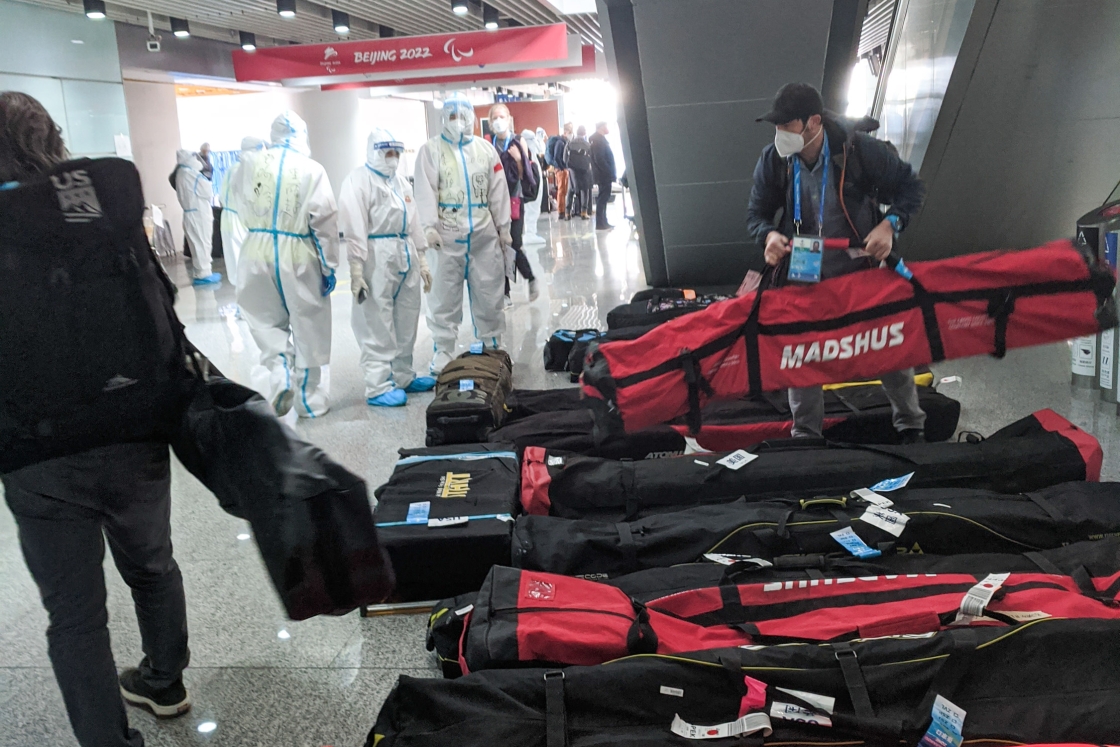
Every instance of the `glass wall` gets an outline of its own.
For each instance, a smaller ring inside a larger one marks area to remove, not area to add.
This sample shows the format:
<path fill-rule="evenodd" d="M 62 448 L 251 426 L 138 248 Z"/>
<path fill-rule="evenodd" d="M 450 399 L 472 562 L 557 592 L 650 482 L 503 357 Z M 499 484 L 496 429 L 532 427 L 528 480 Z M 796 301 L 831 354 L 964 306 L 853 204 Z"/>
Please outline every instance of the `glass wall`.
<path fill-rule="evenodd" d="M 886 80 L 879 117 L 882 126 L 878 135 L 894 143 L 902 157 L 916 168 L 920 169 L 976 0 L 910 0 L 900 4 L 901 19 L 892 46 L 893 54 L 887 61 Z"/>

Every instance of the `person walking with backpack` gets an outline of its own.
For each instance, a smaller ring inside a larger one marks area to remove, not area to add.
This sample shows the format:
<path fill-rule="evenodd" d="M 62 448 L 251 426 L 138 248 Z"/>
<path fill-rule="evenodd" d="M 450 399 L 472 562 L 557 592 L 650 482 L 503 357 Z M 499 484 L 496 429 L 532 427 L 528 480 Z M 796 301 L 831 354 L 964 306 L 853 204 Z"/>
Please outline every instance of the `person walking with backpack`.
<path fill-rule="evenodd" d="M 492 105 L 489 114 L 490 127 L 494 146 L 498 151 L 506 177 L 511 203 L 511 233 L 515 272 L 507 272 L 505 287 L 505 303 L 507 308 L 513 304 L 509 300 L 511 276 L 519 272 L 527 279 L 529 287 L 529 301 L 535 301 L 539 296 L 539 288 L 528 259 L 522 249 L 527 204 L 536 198 L 540 185 L 532 166 L 533 158 L 521 137 L 515 133 L 513 119 L 504 103 Z"/>
<path fill-rule="evenodd" d="M 577 129 L 576 137 L 568 145 L 565 152 L 565 158 L 571 173 L 574 184 L 574 196 L 569 207 L 569 214 L 573 216 L 578 213 L 582 219 L 589 220 L 590 216 L 593 179 L 591 147 L 586 137 L 586 129 L 583 125 Z"/>
<path fill-rule="evenodd" d="M 568 210 L 568 201 L 570 186 L 570 173 L 567 160 L 567 148 L 573 138 L 573 126 L 570 122 L 564 124 L 562 133 L 551 146 L 552 165 L 555 170 L 555 174 L 557 186 L 557 202 L 560 220 L 568 220 L 570 216 Z"/>
<path fill-rule="evenodd" d="M 749 232 L 765 250 L 765 261 L 784 275 L 782 263 L 788 256 L 797 281 L 810 283 L 878 266 L 892 251 L 896 237 L 921 207 L 926 189 L 910 165 L 901 160 L 891 144 L 852 129 L 851 124 L 825 111 L 819 92 L 809 84 L 791 83 L 779 90 L 770 111 L 757 119 L 775 125 L 775 141 L 764 148 L 754 171 L 747 218 Z M 920 409 L 913 368 L 884 374 L 880 377 L 893 409 L 893 423 L 903 444 L 924 441 L 925 413 Z M 788 389 L 794 437 L 822 437 L 824 409 L 822 387 Z M 810 251 L 813 239 L 847 238 L 853 247 L 847 250 Z M 881 203 L 889 206 L 884 217 L 880 212 Z M 783 214 L 780 223 L 775 222 L 779 211 Z"/>
<path fill-rule="evenodd" d="M 167 719 L 186 713 L 192 705 L 181 676 L 189 660 L 185 595 L 181 572 L 173 557 L 170 530 L 170 461 L 167 443 L 142 441 L 107 445 L 71 455 L 31 463 L 2 474 L 5 498 L 17 525 L 22 552 L 49 616 L 48 653 L 74 734 L 82 747 L 143 747 L 141 733 L 129 727 L 124 701 Z M 68 158 L 60 129 L 40 103 L 23 93 L 1 92 L 0 97 L 0 190 L 49 189 L 50 209 L 70 207 L 89 227 L 91 247 L 103 250 L 103 216 L 127 212 L 124 204 L 111 205 L 119 192 L 91 187 L 87 167 L 56 175 L 51 172 Z M 132 590 L 144 656 L 139 666 L 118 674 L 110 643 L 103 562 L 106 540 L 119 573 Z M 125 393 L 148 383 L 117 376 L 107 383 Z M 161 271 L 157 282 L 170 313 L 173 292 Z M 140 185 L 136 174 L 135 193 L 121 187 L 119 199 L 137 201 Z M 84 361 L 78 372 L 96 368 L 98 361 Z M 0 409 L 0 421 L 10 422 L 5 406 Z M 119 250 L 122 255 L 135 251 L 131 246 Z M 51 302 L 69 298 L 68 290 Z M 41 293 L 57 292 L 43 286 Z"/>

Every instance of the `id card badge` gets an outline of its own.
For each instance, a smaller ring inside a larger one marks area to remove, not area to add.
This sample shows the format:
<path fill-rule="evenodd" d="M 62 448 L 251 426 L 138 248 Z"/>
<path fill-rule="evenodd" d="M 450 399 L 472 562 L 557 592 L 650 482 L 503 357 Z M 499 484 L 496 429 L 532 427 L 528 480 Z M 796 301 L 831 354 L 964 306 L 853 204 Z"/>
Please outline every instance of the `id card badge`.
<path fill-rule="evenodd" d="M 788 276 L 789 281 L 808 283 L 818 283 L 821 279 L 821 272 L 824 240 L 819 236 L 813 236 L 795 235 L 792 240 L 792 248 Z"/>

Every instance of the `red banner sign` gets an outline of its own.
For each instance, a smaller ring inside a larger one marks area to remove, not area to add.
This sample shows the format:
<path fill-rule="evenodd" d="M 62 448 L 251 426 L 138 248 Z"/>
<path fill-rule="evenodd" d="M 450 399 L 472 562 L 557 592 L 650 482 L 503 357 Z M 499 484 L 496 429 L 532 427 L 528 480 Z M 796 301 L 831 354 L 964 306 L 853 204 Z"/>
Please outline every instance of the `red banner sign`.
<path fill-rule="evenodd" d="M 373 73 L 391 73 L 450 68 L 476 68 L 486 66 L 565 60 L 569 54 L 566 24 L 561 23 L 546 26 L 520 27 L 486 31 L 379 39 L 312 45 L 297 45 L 260 48 L 253 52 L 233 51 L 234 70 L 238 81 L 273 81 L 330 76 L 352 76 Z"/>
<path fill-rule="evenodd" d="M 467 74 L 455 76 L 439 76 L 359 82 L 349 82 L 321 85 L 323 91 L 383 87 L 395 87 L 433 85 L 468 84 L 491 81 L 508 81 L 510 85 L 517 83 L 539 83 L 554 80 L 567 80 L 584 77 L 593 77 L 598 72 L 597 68 L 595 48 L 589 45 L 584 45 L 581 50 L 582 65 L 574 67 L 534 68 L 525 70 L 506 72 L 493 72 L 477 71 Z"/>

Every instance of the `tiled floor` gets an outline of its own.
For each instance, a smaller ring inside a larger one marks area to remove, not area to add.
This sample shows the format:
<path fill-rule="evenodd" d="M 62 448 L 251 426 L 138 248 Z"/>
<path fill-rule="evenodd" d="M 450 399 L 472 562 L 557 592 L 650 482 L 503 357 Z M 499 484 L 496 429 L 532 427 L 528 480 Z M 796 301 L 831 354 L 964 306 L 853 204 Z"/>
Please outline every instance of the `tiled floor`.
<path fill-rule="evenodd" d="M 237 539 L 245 524 L 223 513 L 212 496 L 176 464 L 173 482 L 173 531 L 188 598 L 192 664 L 185 676 L 196 705 L 186 718 L 161 723 L 133 710 L 130 716 L 152 746 L 220 745 L 290 747 L 361 745 L 379 707 L 398 675 L 439 676 L 424 646 L 424 616 L 360 619 L 356 614 L 295 623 L 285 619 L 251 541 Z M 515 384 L 524 388 L 567 386 L 566 376 L 543 372 L 540 350 L 551 329 L 604 325 L 607 311 L 644 286 L 640 257 L 616 203 L 609 216 L 619 228 L 608 234 L 594 234 L 590 222 L 553 223 L 550 244 L 527 248 L 543 282 L 540 300 L 528 304 L 524 282 L 515 287 L 506 345 L 516 362 Z M 74 744 L 47 658 L 43 632 L 47 620 L 19 553 L 10 513 L 0 509 L 0 747 Z M 1069 390 L 1069 350 L 1065 344 L 1011 353 L 1005 361 L 974 359 L 938 366 L 938 377 L 960 376 L 962 381 L 944 384 L 943 391 L 963 401 L 962 428 L 987 433 L 1040 407 L 1051 407 L 1098 435 L 1105 445 L 1105 479 L 1116 479 L 1119 465 L 1116 409 Z M 423 445 L 423 410 L 431 395 L 414 395 L 408 407 L 389 411 L 371 408 L 364 403 L 357 348 L 349 326 L 350 296 L 345 278 L 334 295 L 334 349 L 331 369 L 332 413 L 319 420 L 298 422 L 299 432 L 376 486 L 390 474 L 397 448 Z M 257 352 L 245 324 L 228 315 L 233 289 L 197 290 L 188 286 L 180 264 L 172 269 L 183 286 L 177 307 L 192 340 L 230 377 L 252 384 Z M 119 666 L 133 665 L 142 655 L 129 593 L 110 564 L 107 568 L 111 634 Z M 426 369 L 432 345 L 423 321 L 416 352 L 418 370 Z M 209 722 L 217 727 L 203 734 L 198 728 Z"/>

